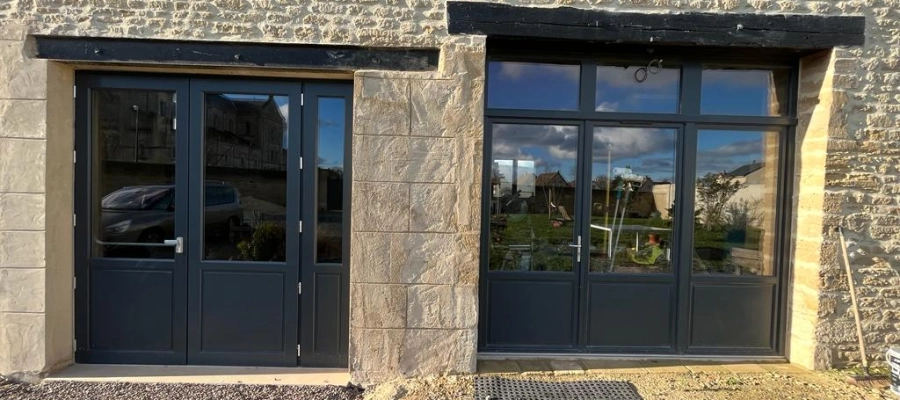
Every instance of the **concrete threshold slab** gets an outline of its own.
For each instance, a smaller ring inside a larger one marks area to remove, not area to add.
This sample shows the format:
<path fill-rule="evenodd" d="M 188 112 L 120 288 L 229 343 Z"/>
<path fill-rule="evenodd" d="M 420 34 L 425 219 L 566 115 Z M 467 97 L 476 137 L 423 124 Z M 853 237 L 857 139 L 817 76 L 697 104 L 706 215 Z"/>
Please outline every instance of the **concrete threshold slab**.
<path fill-rule="evenodd" d="M 256 367 L 194 366 L 120 365 L 76 364 L 51 374 L 45 381 L 119 382 L 146 383 L 185 383 L 208 384 L 260 384 L 301 385 L 346 385 L 350 379 L 349 373 L 346 369 L 316 368 Z"/>

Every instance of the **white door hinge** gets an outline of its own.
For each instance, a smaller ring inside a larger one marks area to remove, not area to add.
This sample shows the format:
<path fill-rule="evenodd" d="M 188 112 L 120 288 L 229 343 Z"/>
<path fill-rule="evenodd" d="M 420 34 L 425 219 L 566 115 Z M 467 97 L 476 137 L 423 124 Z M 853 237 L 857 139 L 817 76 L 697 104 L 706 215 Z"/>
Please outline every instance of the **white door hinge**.
<path fill-rule="evenodd" d="M 299 343 L 297 346 L 297 357 L 300 357 L 301 355 L 301 346 Z"/>
<path fill-rule="evenodd" d="M 303 168 L 303 159 L 302 155 L 299 159 L 299 169 L 302 170 Z"/>
<path fill-rule="evenodd" d="M 300 221 L 298 221 L 298 232 L 301 233 L 303 232 L 303 224 L 302 220 Z"/>
<path fill-rule="evenodd" d="M 302 282 L 298 282 L 298 294 L 302 294 Z"/>
<path fill-rule="evenodd" d="M 77 288 L 77 277 L 74 277 L 73 275 L 73 290 L 76 290 Z"/>
<path fill-rule="evenodd" d="M 173 126 L 172 128 L 173 130 L 177 130 L 177 117 L 175 118 L 173 118 Z"/>
<path fill-rule="evenodd" d="M 77 86 L 73 85 L 73 98 L 77 98 Z"/>
<path fill-rule="evenodd" d="M 73 227 L 77 226 L 77 214 L 73 214 Z"/>
<path fill-rule="evenodd" d="M 75 150 L 73 150 L 73 164 L 77 163 L 77 151 Z"/>
<path fill-rule="evenodd" d="M 301 107 L 304 106 L 305 101 L 304 97 L 305 97 L 303 93 L 301 93 L 300 96 L 300 103 Z"/>

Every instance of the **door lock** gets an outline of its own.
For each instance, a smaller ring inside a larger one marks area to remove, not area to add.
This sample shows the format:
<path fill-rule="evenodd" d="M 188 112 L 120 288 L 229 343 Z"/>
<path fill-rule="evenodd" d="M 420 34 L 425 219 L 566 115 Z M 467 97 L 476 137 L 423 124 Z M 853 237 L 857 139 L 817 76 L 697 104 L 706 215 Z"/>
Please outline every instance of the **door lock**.
<path fill-rule="evenodd" d="M 571 243 L 567 245 L 571 248 L 577 249 L 576 250 L 576 262 L 580 263 L 581 261 L 582 236 L 578 235 L 576 238 L 576 243 Z"/>
<path fill-rule="evenodd" d="M 175 247 L 175 253 L 180 254 L 182 254 L 184 250 L 184 242 L 183 237 L 178 237 L 175 239 L 170 239 L 164 240 L 164 244 L 167 245 Z"/>

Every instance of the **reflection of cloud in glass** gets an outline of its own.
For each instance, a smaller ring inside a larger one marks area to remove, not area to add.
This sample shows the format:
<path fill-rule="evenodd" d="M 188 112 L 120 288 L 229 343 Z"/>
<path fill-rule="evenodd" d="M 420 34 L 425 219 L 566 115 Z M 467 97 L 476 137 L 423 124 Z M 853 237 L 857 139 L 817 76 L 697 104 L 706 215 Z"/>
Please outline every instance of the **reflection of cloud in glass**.
<path fill-rule="evenodd" d="M 578 108 L 579 96 L 580 65 L 546 64 L 503 61 L 491 61 L 488 66 L 488 77 L 487 98 L 488 108 L 557 110 L 574 110 Z"/>
<path fill-rule="evenodd" d="M 594 132 L 593 157 L 593 172 L 595 176 L 606 176 L 609 162 L 614 167 L 630 167 L 636 175 L 648 176 L 655 181 L 668 181 L 674 179 L 674 164 L 676 137 L 676 129 L 620 127 L 597 127 Z"/>
<path fill-rule="evenodd" d="M 578 82 L 580 77 L 580 66 L 576 65 L 546 64 L 504 61 L 498 63 L 500 66 L 500 75 L 511 80 L 529 80 L 535 78 L 541 78 L 550 75 L 561 77 L 571 81 Z"/>
<path fill-rule="evenodd" d="M 659 70 L 656 74 L 648 73 L 645 82 L 638 82 L 634 76 L 640 67 L 632 66 L 627 67 L 615 66 L 599 66 L 597 70 L 596 103 L 595 111 L 650 112 L 672 113 L 677 111 L 680 81 L 680 69 L 674 68 L 666 68 Z"/>
<path fill-rule="evenodd" d="M 494 124 L 493 128 L 492 143 L 493 160 L 508 160 L 533 161 L 534 168 L 539 172 L 558 171 L 567 179 L 571 179 L 577 155 L 578 135 L 579 131 L 576 126 L 545 125 L 503 124 Z"/>
<path fill-rule="evenodd" d="M 731 172 L 742 166 L 756 162 L 764 162 L 764 145 L 765 135 L 772 135 L 776 137 L 778 133 L 772 132 L 746 131 L 717 131 L 708 130 L 699 132 L 698 141 L 697 176 L 712 172 Z"/>

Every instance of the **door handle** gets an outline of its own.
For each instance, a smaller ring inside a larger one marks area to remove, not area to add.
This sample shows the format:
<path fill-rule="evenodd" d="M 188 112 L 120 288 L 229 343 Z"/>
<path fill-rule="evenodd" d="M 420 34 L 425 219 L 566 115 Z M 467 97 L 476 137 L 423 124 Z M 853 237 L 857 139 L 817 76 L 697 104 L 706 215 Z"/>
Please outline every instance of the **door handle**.
<path fill-rule="evenodd" d="M 178 237 L 175 239 L 170 239 L 164 240 L 163 244 L 175 247 L 175 253 L 179 254 L 183 253 L 184 247 L 184 242 L 183 237 Z"/>
<path fill-rule="evenodd" d="M 576 262 L 580 263 L 581 262 L 581 258 L 582 238 L 579 234 L 576 238 L 576 243 L 571 243 L 567 245 L 571 248 L 577 249 L 576 250 Z"/>

